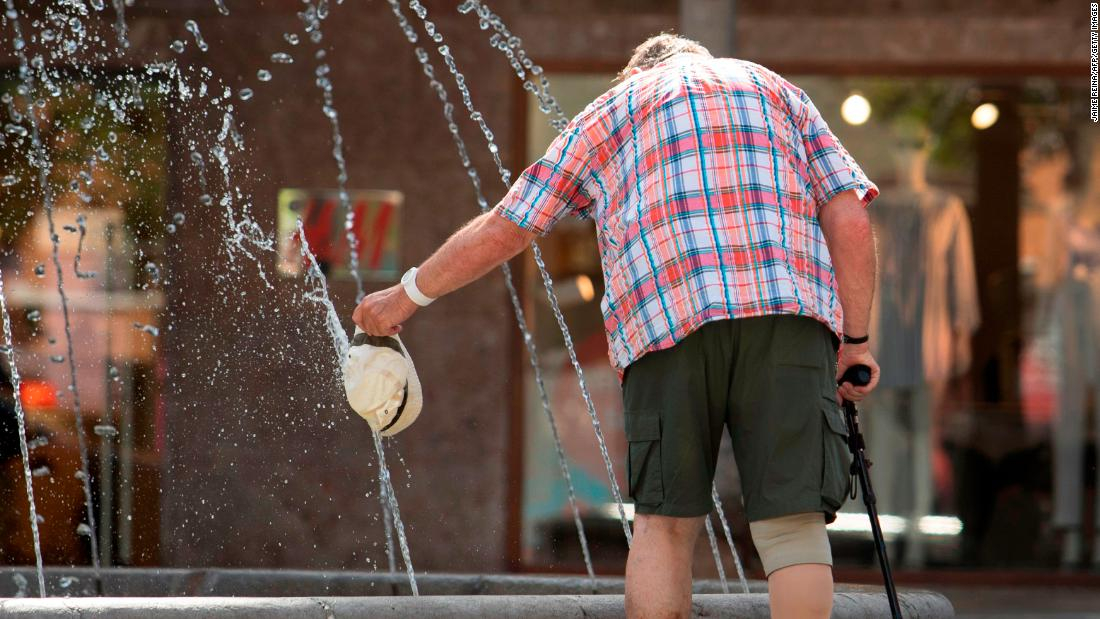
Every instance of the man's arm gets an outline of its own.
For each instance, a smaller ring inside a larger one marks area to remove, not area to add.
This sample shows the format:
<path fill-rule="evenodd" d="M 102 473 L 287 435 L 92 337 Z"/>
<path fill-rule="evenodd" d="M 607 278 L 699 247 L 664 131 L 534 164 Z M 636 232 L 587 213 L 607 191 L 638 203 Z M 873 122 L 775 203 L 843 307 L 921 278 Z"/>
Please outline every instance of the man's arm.
<path fill-rule="evenodd" d="M 537 234 L 545 234 L 565 214 L 582 215 L 589 210 L 592 200 L 586 187 L 590 149 L 583 133 L 584 124 L 575 119 L 550 145 L 545 155 L 526 169 L 495 208 L 471 221 L 456 233 L 418 269 L 416 283 L 422 293 L 433 298 L 449 293 L 479 278 L 495 267 L 524 250 Z M 366 296 L 353 313 L 353 321 L 370 335 L 382 336 L 399 333 L 401 324 L 418 309 L 401 285 Z"/>
<path fill-rule="evenodd" d="M 874 241 L 870 220 L 865 206 L 855 190 L 848 190 L 838 194 L 819 210 L 819 221 L 831 255 L 844 317 L 843 331 L 849 336 L 860 337 L 868 334 L 869 323 L 877 264 Z M 850 366 L 862 363 L 872 368 L 872 381 L 865 387 L 854 387 L 846 382 L 839 391 L 842 398 L 852 401 L 858 401 L 871 391 L 878 382 L 879 369 L 870 352 L 868 343 L 843 345 L 838 363 L 838 378 Z"/>
<path fill-rule="evenodd" d="M 417 284 L 423 293 L 434 298 L 450 293 L 480 278 L 493 269 L 525 250 L 535 238 L 536 234 L 523 228 L 494 212 L 489 211 L 472 220 L 458 231 L 427 260 L 418 270 Z"/>
<path fill-rule="evenodd" d="M 478 279 L 496 267 L 520 253 L 530 245 L 536 234 L 515 224 L 494 212 L 487 212 L 469 222 L 453 235 L 418 269 L 416 283 L 421 292 L 433 299 L 454 291 Z M 407 295 L 400 284 L 366 296 L 352 315 L 354 323 L 371 335 L 392 335 L 401 331 L 401 324 L 419 308 Z"/>

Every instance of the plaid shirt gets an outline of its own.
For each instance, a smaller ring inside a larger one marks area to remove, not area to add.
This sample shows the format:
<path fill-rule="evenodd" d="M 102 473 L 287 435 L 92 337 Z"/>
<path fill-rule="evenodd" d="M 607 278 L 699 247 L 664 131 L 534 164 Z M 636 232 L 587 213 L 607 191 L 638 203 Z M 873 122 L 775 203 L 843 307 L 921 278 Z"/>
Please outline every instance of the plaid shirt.
<path fill-rule="evenodd" d="M 843 320 L 831 260 L 817 217 L 819 207 L 844 190 L 856 190 L 866 205 L 879 192 L 838 141 L 806 94 L 768 69 L 746 61 L 681 55 L 625 80 L 594 101 L 554 140 L 544 157 L 527 168 L 494 210 L 523 228 L 545 235 L 564 214 L 595 218 L 605 285 L 602 306 L 611 362 L 620 372 L 645 353 L 671 347 L 708 321 L 774 314 L 798 314 L 821 320 L 839 335 Z"/>

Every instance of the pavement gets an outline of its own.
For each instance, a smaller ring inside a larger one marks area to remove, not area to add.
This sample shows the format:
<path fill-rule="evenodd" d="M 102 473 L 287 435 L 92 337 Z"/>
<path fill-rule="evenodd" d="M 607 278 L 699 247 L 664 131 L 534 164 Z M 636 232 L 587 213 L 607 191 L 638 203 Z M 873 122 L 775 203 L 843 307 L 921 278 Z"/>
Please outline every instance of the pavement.
<path fill-rule="evenodd" d="M 1020 619 L 1100 619 L 1100 587 L 976 587 L 972 586 L 960 587 L 938 585 L 927 587 L 942 594 L 952 602 L 958 619 L 992 619 L 997 618 Z"/>

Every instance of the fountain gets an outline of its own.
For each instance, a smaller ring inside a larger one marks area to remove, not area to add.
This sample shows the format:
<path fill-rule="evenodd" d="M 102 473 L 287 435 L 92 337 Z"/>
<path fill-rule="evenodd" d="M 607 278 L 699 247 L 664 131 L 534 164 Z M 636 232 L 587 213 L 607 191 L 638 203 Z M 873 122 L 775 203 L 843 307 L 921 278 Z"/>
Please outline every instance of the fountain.
<path fill-rule="evenodd" d="M 176 157 L 169 175 L 198 194 L 189 213 L 176 212 L 154 236 L 217 234 L 202 247 L 217 253 L 193 268 L 177 260 L 182 274 L 166 268 L 187 249 L 170 243 L 161 260 L 146 263 L 150 285 L 167 290 L 177 278 L 198 281 L 188 268 L 199 269 L 218 294 L 195 293 L 215 307 L 187 315 L 187 297 L 164 309 L 162 326 L 134 321 L 134 329 L 159 345 L 172 346 L 172 332 L 203 320 L 228 330 L 253 328 L 238 315 L 245 306 L 265 318 L 291 310 L 312 324 L 308 335 L 277 342 L 235 334 L 242 351 L 210 361 L 196 348 L 194 371 L 189 363 L 178 368 L 183 377 L 199 373 L 210 386 L 230 383 L 255 353 L 264 372 L 291 357 L 291 367 L 316 381 L 295 408 L 318 417 L 299 426 L 334 442 L 345 412 L 333 374 L 349 347 L 338 306 L 363 296 L 360 262 L 363 256 L 349 193 L 349 160 L 356 152 L 344 141 L 333 69 L 321 26 L 336 13 L 363 9 L 341 0 L 302 0 L 291 21 L 300 31 L 283 33 L 281 50 L 269 53 L 269 66 L 255 68 L 255 84 L 236 86 L 250 75 L 220 75 L 203 62 L 221 51 L 197 20 L 168 21 L 144 30 L 127 21 L 128 0 L 113 0 L 114 21 L 107 22 L 105 0 L 65 0 L 40 8 L 18 10 L 13 0 L 5 0 L 6 19 L 19 69 L 16 96 L 10 98 L 6 134 L 37 176 L 24 190 L 39 197 L 51 246 L 50 258 L 64 338 L 60 360 L 67 368 L 67 387 L 58 394 L 72 412 L 79 455 L 83 514 L 77 530 L 88 539 L 90 568 L 43 568 L 31 462 L 22 408 L 18 409 L 21 456 L 37 566 L 0 570 L 0 597 L 0 611 L 15 616 L 239 616 L 257 617 L 402 616 L 614 616 L 622 613 L 621 579 L 598 577 L 535 345 L 511 268 L 503 266 L 504 283 L 528 358 L 545 418 L 553 437 L 587 578 L 417 574 L 398 495 L 401 489 L 387 466 L 386 451 L 395 452 L 399 444 L 371 435 L 377 477 L 361 500 L 377 491 L 383 524 L 378 534 L 358 534 L 352 545 L 370 537 L 383 538 L 388 570 L 254 570 L 102 567 L 99 525 L 78 378 L 80 341 L 72 326 L 61 233 L 55 222 L 57 174 L 56 145 L 41 138 L 50 121 L 49 103 L 64 96 L 65 76 L 100 79 L 98 67 L 135 66 L 95 93 L 97 112 L 127 123 L 146 108 L 138 84 L 143 79 L 171 105 L 181 143 L 164 146 Z M 243 106 L 260 105 L 280 73 L 312 56 L 312 73 L 330 129 L 328 178 L 335 178 L 347 245 L 346 268 L 355 286 L 340 296 L 328 283 L 325 264 L 312 252 L 300 219 L 297 230 L 303 275 L 292 287 L 270 276 L 268 264 L 277 250 L 267 217 L 253 210 L 255 195 L 249 192 L 251 128 L 240 121 Z M 442 60 L 469 120 L 479 131 L 505 189 L 512 179 L 485 114 L 479 110 L 453 50 L 421 1 L 409 0 L 405 7 L 418 18 L 423 35 L 413 26 L 399 0 L 388 0 L 390 12 L 436 98 L 479 209 L 489 208 L 474 156 L 465 142 L 450 94 L 420 40 L 425 36 Z M 568 122 L 545 77 L 498 15 L 482 2 L 467 0 L 454 5 L 457 15 L 476 19 L 481 31 L 491 30 L 490 47 L 499 52 L 557 131 Z M 706 533 L 720 580 L 696 583 L 698 611 L 763 617 L 768 604 L 761 585 L 747 580 L 715 487 L 717 513 L 743 595 L 709 595 L 729 592 L 717 536 L 708 517 Z M 536 244 L 533 258 L 573 368 L 607 475 L 626 544 L 631 542 L 631 530 L 597 412 L 546 265 Z M 120 165 L 139 180 L 144 171 L 114 147 L 119 137 L 112 131 L 95 146 L 72 191 L 87 205 L 95 199 L 94 166 Z M 835 617 L 879 616 L 886 603 L 873 587 L 839 587 Z M 951 616 L 950 603 L 933 593 L 905 592 L 902 599 L 911 617 Z M 216 431 L 227 449 L 271 433 L 245 411 L 238 428 Z M 5 354 L 17 390 L 21 377 L 9 310 L 0 285 Z M 81 214 L 71 232 L 80 232 L 72 277 L 92 281 L 101 275 L 79 268 L 88 229 Z M 224 520 L 248 522 L 260 513 L 223 513 L 215 506 L 209 512 L 212 525 L 247 536 Z M 95 426 L 105 444 L 131 430 L 107 417 Z M 273 458 L 250 464 L 290 474 L 298 468 L 294 458 L 281 462 Z M 166 32 L 178 37 L 153 54 L 146 39 Z M 212 0 L 218 19 L 237 19 L 231 2 Z M 255 282 L 276 301 L 244 298 Z M 250 405 L 267 407 L 273 394 L 260 394 Z M 303 447 L 301 459 L 316 466 L 320 461 Z M 353 552 L 352 565 L 375 564 L 364 552 L 365 561 Z M 418 484 L 443 483 L 424 471 Z M 107 377 L 118 378 L 113 357 L 107 362 Z M 185 472 L 217 479 L 224 471 Z M 321 326 L 332 348 L 317 344 Z M 101 521 L 112 513 L 99 498 Z M 324 513 L 341 520 L 343 506 Z M 309 54 L 300 45 L 304 37 L 314 46 Z M 280 557 L 281 540 L 268 552 Z M 398 553 L 406 574 L 396 572 Z"/>

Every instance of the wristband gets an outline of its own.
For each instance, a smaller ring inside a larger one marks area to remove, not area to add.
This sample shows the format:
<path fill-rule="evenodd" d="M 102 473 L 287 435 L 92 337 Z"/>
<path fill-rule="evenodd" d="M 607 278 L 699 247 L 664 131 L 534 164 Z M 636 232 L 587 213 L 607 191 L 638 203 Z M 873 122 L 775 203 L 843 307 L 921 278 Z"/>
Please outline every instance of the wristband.
<path fill-rule="evenodd" d="M 861 344 L 869 342 L 869 334 L 861 337 L 852 337 L 846 334 L 842 336 L 842 342 L 846 344 Z"/>
<path fill-rule="evenodd" d="M 417 267 L 412 267 L 401 277 L 401 283 L 406 293 L 415 304 L 422 307 L 426 307 L 437 299 L 429 297 L 421 292 L 417 286 L 416 281 Z"/>

